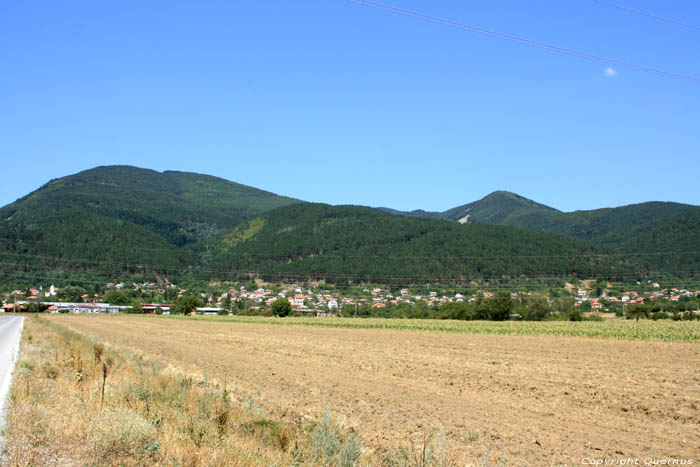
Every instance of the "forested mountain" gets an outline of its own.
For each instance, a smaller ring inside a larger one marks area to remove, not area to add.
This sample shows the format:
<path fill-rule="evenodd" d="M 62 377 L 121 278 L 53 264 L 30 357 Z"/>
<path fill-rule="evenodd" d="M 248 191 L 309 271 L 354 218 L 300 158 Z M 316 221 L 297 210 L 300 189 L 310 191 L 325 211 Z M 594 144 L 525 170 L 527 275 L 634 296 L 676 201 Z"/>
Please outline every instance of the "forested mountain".
<path fill-rule="evenodd" d="M 159 172 L 127 166 L 111 166 L 96 168 L 51 181 L 32 193 L 0 209 L 0 251 L 4 272 L 40 268 L 44 269 L 89 270 L 98 269 L 121 271 L 124 265 L 138 265 L 144 269 L 157 271 L 166 268 L 196 266 L 200 260 L 186 248 L 207 238 L 214 237 L 243 221 L 254 217 L 267 210 L 299 202 L 295 200 L 211 176 L 171 171 Z"/>
<path fill-rule="evenodd" d="M 694 265 L 700 268 L 700 255 L 687 253 L 700 251 L 700 207 L 685 204 L 666 202 L 650 202 L 619 207 L 565 213 L 512 193 L 499 191 L 491 194 L 480 200 L 440 213 L 429 213 L 423 217 L 459 220 L 468 215 L 468 223 L 483 223 L 503 225 L 525 229 L 553 233 L 590 241 L 633 254 L 645 255 L 645 262 L 653 268 L 659 268 L 674 264 Z M 409 213 L 387 210 L 394 213 L 415 216 L 424 211 L 413 211 Z M 686 252 L 680 255 L 668 255 L 669 252 Z"/>
<path fill-rule="evenodd" d="M 595 275 L 614 276 L 638 269 L 639 265 L 614 255 L 612 250 L 588 242 L 551 234 L 485 224 L 462 225 L 447 221 L 396 216 L 372 208 L 305 203 L 269 211 L 262 216 L 242 224 L 210 244 L 210 248 L 217 251 L 212 266 L 239 271 L 262 271 L 271 279 L 284 278 L 286 274 L 307 276 L 311 278 L 385 278 L 398 277 L 407 281 L 446 278 L 461 280 L 526 276 L 574 276 L 585 277 Z"/>
<path fill-rule="evenodd" d="M 144 227 L 165 238 L 174 245 L 181 246 L 207 238 L 270 209 L 299 202 L 298 201 L 208 175 L 172 171 L 160 172 L 128 166 L 107 166 L 84 171 L 74 175 L 53 180 L 37 190 L 0 210 L 0 218 L 11 223 L 28 222 L 64 210 L 77 210 L 82 214 L 92 213 L 132 223 Z"/>
<path fill-rule="evenodd" d="M 555 212 L 529 211 L 525 210 L 513 214 L 501 224 L 508 225 L 529 229 L 552 232 L 578 238 L 588 239 L 603 244 L 624 248 L 637 242 L 640 236 L 648 235 L 649 230 L 659 227 L 660 223 L 665 224 L 669 227 L 687 216 L 700 212 L 700 207 L 668 202 L 648 202 L 614 208 L 608 208 L 585 211 L 576 211 L 568 213 Z M 662 243 L 657 245 L 657 249 L 675 246 L 659 238 Z M 700 234 L 697 228 L 696 233 Z"/>
<path fill-rule="evenodd" d="M 401 211 L 390 208 L 384 207 L 377 207 L 376 209 L 392 214 L 397 215 L 401 215 L 409 217 L 413 217 L 435 219 L 442 219 L 442 213 L 438 212 L 424 211 L 426 210 L 419 209 L 411 211 Z"/>
<path fill-rule="evenodd" d="M 498 224 L 507 225 L 509 217 L 513 215 L 518 215 L 525 212 L 560 212 L 553 208 L 540 204 L 514 193 L 503 191 L 496 191 L 486 196 L 480 200 L 456 207 L 443 212 L 432 212 L 419 209 L 411 211 L 400 211 L 385 207 L 377 208 L 386 212 L 413 217 L 417 217 L 458 221 L 464 218 L 464 222 Z"/>
<path fill-rule="evenodd" d="M 550 207 L 540 204 L 516 194 L 505 191 L 496 191 L 477 201 L 451 209 L 440 214 L 439 218 L 456 221 L 463 218 L 468 215 L 468 222 L 510 225 L 509 220 L 511 216 L 517 215 L 525 212 L 530 213 L 557 213 L 558 211 Z"/>
<path fill-rule="evenodd" d="M 18 281 L 24 277 L 113 278 L 133 274 L 156 277 L 209 279 L 258 275 L 273 279 L 298 278 L 321 278 L 334 281 L 381 279 L 408 282 L 525 277 L 615 277 L 643 275 L 648 271 L 689 272 L 700 268 L 700 208 L 673 203 L 648 203 L 620 208 L 564 213 L 508 192 L 496 192 L 479 201 L 441 213 L 413 212 L 401 217 L 373 208 L 306 203 L 210 176 L 179 172 L 159 172 L 127 166 L 111 166 L 92 169 L 53 181 L 0 210 L 0 282 Z M 458 219 L 470 215 L 467 225 L 443 219 Z"/>

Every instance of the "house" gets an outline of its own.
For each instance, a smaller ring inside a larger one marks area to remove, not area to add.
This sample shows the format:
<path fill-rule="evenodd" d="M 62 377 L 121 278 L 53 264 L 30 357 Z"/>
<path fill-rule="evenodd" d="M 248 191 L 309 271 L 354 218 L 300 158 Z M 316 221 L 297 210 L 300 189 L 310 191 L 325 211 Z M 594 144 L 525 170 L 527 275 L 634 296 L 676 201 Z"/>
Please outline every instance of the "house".
<path fill-rule="evenodd" d="M 215 315 L 219 312 L 224 310 L 222 308 L 214 307 L 197 307 L 196 309 L 196 313 L 198 314 L 211 315 Z"/>
<path fill-rule="evenodd" d="M 141 305 L 143 310 L 147 313 L 151 313 L 151 312 L 155 313 L 156 309 L 160 307 L 163 312 L 168 312 L 172 309 L 172 304 L 162 304 L 150 303 L 148 304 L 143 304 Z"/>
<path fill-rule="evenodd" d="M 46 305 L 49 305 L 49 311 L 53 313 L 71 313 L 80 314 L 119 313 L 128 308 L 131 308 L 128 306 L 120 306 L 103 303 L 83 303 L 45 302 Z"/>

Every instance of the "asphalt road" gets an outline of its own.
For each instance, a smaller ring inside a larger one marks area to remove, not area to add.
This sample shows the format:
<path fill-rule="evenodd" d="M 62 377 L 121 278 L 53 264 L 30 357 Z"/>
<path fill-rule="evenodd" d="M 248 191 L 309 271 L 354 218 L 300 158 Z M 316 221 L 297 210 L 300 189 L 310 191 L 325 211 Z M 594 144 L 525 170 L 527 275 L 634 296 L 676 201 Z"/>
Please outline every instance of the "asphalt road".
<path fill-rule="evenodd" d="M 2 430 L 4 426 L 6 404 L 12 377 L 12 373 L 18 352 L 22 329 L 24 322 L 24 318 L 16 316 L 0 316 L 0 453 L 2 453 Z"/>

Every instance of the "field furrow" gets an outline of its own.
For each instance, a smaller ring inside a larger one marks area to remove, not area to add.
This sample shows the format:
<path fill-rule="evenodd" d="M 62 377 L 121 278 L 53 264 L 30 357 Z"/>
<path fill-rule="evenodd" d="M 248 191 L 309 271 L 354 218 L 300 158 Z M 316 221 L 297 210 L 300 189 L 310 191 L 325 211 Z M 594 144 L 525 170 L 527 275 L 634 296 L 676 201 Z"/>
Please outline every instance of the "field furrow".
<path fill-rule="evenodd" d="M 115 346 L 132 348 L 190 372 L 201 373 L 247 390 L 266 406 L 297 416 L 319 417 L 327 408 L 348 427 L 361 431 L 366 445 L 372 448 L 409 443 L 419 445 L 428 433 L 443 431 L 452 457 L 461 461 L 475 461 L 489 449 L 494 457 L 506 455 L 511 463 L 580 464 L 582 458 L 684 458 L 697 460 L 700 446 L 700 346 L 694 343 L 545 336 L 494 335 L 423 331 L 332 328 L 115 316 L 55 316 L 51 319 Z"/>

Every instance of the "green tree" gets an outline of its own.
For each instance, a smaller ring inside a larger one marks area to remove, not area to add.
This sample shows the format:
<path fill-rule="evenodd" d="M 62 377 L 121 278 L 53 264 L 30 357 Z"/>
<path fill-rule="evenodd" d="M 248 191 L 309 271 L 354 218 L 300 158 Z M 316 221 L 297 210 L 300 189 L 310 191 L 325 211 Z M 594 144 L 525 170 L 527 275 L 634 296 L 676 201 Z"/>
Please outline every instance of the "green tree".
<path fill-rule="evenodd" d="M 130 300 L 128 296 L 124 292 L 115 290 L 111 290 L 105 294 L 103 298 L 103 301 L 112 305 L 126 305 L 130 304 Z"/>
<path fill-rule="evenodd" d="M 172 311 L 173 314 L 179 314 L 188 315 L 196 311 L 196 307 L 203 307 L 204 303 L 198 298 L 194 296 L 181 296 L 177 299 Z"/>
<path fill-rule="evenodd" d="M 178 295 L 178 291 L 176 288 L 172 287 L 166 287 L 165 290 L 164 295 L 164 299 L 167 303 L 171 303 L 177 300 Z"/>
<path fill-rule="evenodd" d="M 58 292 L 58 298 L 64 301 L 78 303 L 82 302 L 82 295 L 86 293 L 85 289 L 81 287 L 75 286 L 67 286 L 62 288 Z"/>
<path fill-rule="evenodd" d="M 126 309 L 126 312 L 130 314 L 144 314 L 144 311 L 142 307 L 140 302 L 137 300 L 132 303 L 131 307 Z"/>
<path fill-rule="evenodd" d="M 272 304 L 271 309 L 272 313 L 276 315 L 281 317 L 285 317 L 289 315 L 292 311 L 290 302 L 286 299 L 282 298 L 279 298 Z"/>
<path fill-rule="evenodd" d="M 496 321 L 500 321 L 509 319 L 512 309 L 513 311 L 514 304 L 509 291 L 499 291 L 491 301 L 489 313 L 489 318 Z"/>
<path fill-rule="evenodd" d="M 524 319 L 529 320 L 541 320 L 546 318 L 549 314 L 551 310 L 550 304 L 545 297 L 539 295 L 530 297 L 525 301 L 526 309 Z"/>
<path fill-rule="evenodd" d="M 28 304 L 27 308 L 27 312 L 32 313 L 34 313 L 45 312 L 48 307 L 48 306 L 41 302 L 32 302 Z"/>
<path fill-rule="evenodd" d="M 633 304 L 629 306 L 628 305 L 626 314 L 627 319 L 634 319 L 639 320 L 639 318 L 648 318 L 649 314 L 649 309 L 648 305 L 644 304 Z"/>

